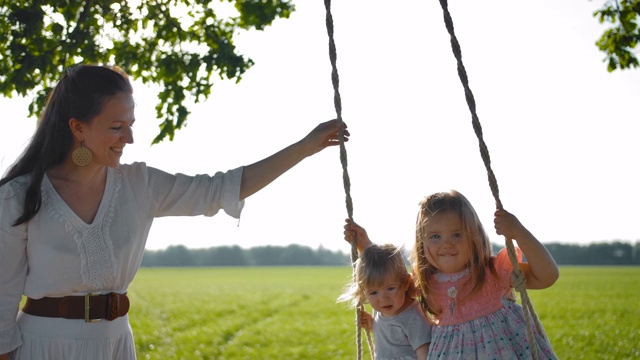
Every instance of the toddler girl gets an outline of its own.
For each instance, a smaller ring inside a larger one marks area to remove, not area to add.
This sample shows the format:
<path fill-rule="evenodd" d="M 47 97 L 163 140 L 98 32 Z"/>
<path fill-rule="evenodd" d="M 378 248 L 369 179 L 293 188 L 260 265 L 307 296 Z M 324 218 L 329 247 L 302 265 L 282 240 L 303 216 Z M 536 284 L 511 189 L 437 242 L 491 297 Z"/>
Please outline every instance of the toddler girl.
<path fill-rule="evenodd" d="M 345 294 L 340 297 L 338 301 L 351 301 L 355 308 L 369 301 L 373 311 L 373 316 L 365 311 L 362 315 L 362 325 L 369 330 L 373 329 L 375 348 L 375 360 L 395 360 L 426 359 L 431 335 L 431 326 L 428 322 L 419 304 L 412 296 L 416 291 L 401 253 L 394 245 L 385 245 L 371 245 L 364 251 L 356 262 L 355 281 Z"/>

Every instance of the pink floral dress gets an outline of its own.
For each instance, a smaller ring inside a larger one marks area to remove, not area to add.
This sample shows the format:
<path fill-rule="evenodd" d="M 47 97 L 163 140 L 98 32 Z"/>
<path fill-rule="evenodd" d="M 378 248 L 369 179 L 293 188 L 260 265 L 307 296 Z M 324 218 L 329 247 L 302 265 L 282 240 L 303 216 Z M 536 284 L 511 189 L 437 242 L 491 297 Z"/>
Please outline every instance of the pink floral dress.
<path fill-rule="evenodd" d="M 438 273 L 430 280 L 429 285 L 433 291 L 431 299 L 437 308 L 441 311 L 432 330 L 432 336 L 428 359 L 533 359 L 532 350 L 528 341 L 527 328 L 522 307 L 514 301 L 511 295 L 510 279 L 513 268 L 505 248 L 494 259 L 494 264 L 498 277 L 493 276 L 488 268 L 483 288 L 470 299 L 464 300 L 472 288 L 468 281 L 470 277 L 468 269 L 459 273 L 451 274 Z M 557 359 L 546 336 L 535 332 L 535 343 L 539 359 Z"/>

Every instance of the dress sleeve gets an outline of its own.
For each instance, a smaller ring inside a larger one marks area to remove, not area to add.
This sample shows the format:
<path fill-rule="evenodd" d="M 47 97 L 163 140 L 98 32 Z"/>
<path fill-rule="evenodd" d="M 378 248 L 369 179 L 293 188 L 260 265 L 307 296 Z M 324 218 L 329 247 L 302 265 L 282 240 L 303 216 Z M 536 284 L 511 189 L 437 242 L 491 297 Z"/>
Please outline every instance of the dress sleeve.
<path fill-rule="evenodd" d="M 513 266 L 510 258 L 508 253 L 508 249 L 505 247 L 497 254 L 494 260 L 494 266 L 502 284 L 510 287 L 511 281 L 511 275 L 513 270 Z M 523 255 L 521 250 L 516 246 L 514 245 L 518 262 L 520 264 L 523 260 Z"/>
<path fill-rule="evenodd" d="M 12 225 L 22 213 L 24 196 L 22 192 L 13 191 L 14 182 L 9 182 L 0 187 L 0 354 L 8 353 L 21 345 L 22 341 L 16 319 L 20 302 L 22 298 L 27 270 L 26 246 L 27 240 L 26 223 L 16 226 Z"/>
<path fill-rule="evenodd" d="M 205 174 L 192 176 L 181 174 L 170 174 L 152 167 L 147 167 L 142 163 L 137 163 L 137 169 L 145 179 L 143 184 L 150 192 L 151 200 L 154 204 L 155 217 L 168 216 L 193 216 L 197 215 L 214 216 L 221 209 L 234 218 L 239 218 L 245 201 L 239 199 L 241 182 L 244 166 L 224 172 L 216 172 L 213 176 Z"/>

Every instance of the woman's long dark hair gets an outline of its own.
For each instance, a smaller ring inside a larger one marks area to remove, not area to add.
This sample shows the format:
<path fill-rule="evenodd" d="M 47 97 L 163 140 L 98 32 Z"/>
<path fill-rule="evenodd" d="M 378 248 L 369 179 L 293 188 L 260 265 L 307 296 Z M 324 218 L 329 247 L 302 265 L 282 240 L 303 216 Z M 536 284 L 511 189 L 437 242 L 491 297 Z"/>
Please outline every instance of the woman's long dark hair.
<path fill-rule="evenodd" d="M 111 97 L 120 93 L 132 93 L 133 89 L 126 73 L 117 67 L 90 65 L 77 65 L 68 69 L 49 95 L 37 128 L 29 144 L 21 155 L 0 180 L 0 186 L 18 177 L 25 175 L 29 176 L 24 202 L 24 209 L 22 215 L 15 221 L 14 226 L 27 222 L 35 216 L 40 209 L 42 201 L 41 186 L 45 172 L 55 166 L 64 162 L 68 155 L 74 142 L 69 124 L 69 120 L 73 118 L 86 123 L 90 121 L 101 112 L 106 100 Z"/>

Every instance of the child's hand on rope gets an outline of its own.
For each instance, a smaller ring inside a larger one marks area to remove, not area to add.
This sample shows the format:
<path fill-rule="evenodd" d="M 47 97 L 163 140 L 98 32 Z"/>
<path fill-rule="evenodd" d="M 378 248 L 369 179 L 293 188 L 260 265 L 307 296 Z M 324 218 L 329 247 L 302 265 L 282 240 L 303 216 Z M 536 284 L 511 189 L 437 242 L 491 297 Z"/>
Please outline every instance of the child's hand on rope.
<path fill-rule="evenodd" d="M 344 238 L 350 245 L 356 240 L 356 245 L 358 252 L 361 252 L 372 244 L 372 243 L 367 234 L 366 230 L 354 222 L 346 218 L 344 228 Z"/>
<path fill-rule="evenodd" d="M 374 322 L 373 317 L 370 313 L 364 310 L 363 309 L 360 313 L 360 326 L 370 332 L 373 331 Z"/>
<path fill-rule="evenodd" d="M 510 213 L 505 210 L 497 210 L 494 215 L 495 216 L 494 221 L 495 228 L 498 235 L 502 235 L 509 239 L 516 240 L 524 238 L 527 235 L 528 231 L 513 214 Z"/>
<path fill-rule="evenodd" d="M 518 242 L 518 246 L 526 257 L 527 262 L 519 264 L 520 269 L 524 272 L 527 289 L 544 289 L 554 284 L 557 280 L 559 276 L 559 270 L 552 256 L 545 247 L 529 230 L 525 228 L 515 216 L 504 210 L 498 210 L 495 214 L 495 218 L 494 222 L 497 233 Z"/>

